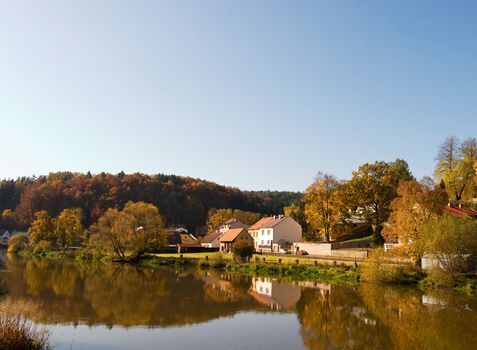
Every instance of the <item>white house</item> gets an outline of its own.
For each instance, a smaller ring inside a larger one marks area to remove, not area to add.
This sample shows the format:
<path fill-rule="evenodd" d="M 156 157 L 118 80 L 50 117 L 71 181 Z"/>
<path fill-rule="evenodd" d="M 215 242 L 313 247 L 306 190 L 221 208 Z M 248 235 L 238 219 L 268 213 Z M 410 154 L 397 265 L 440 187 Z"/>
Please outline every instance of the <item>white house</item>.
<path fill-rule="evenodd" d="M 302 227 L 293 218 L 280 215 L 262 219 L 258 222 L 250 227 L 249 231 L 254 240 L 254 247 L 256 251 L 271 252 L 280 252 L 281 249 L 290 249 L 293 242 L 299 242 L 302 238 Z"/>
<path fill-rule="evenodd" d="M 232 218 L 221 225 L 218 229 L 211 233 L 209 233 L 202 239 L 201 246 L 209 248 L 220 248 L 220 239 L 224 234 L 233 229 L 239 229 L 237 228 L 245 229 L 249 226 L 241 222 L 234 218 Z"/>
<path fill-rule="evenodd" d="M 249 292 L 252 297 L 260 303 L 266 305 L 272 309 L 272 310 L 293 309 L 301 296 L 301 289 L 299 286 L 286 283 L 282 283 L 270 278 L 264 277 L 252 277 L 252 285 Z"/>

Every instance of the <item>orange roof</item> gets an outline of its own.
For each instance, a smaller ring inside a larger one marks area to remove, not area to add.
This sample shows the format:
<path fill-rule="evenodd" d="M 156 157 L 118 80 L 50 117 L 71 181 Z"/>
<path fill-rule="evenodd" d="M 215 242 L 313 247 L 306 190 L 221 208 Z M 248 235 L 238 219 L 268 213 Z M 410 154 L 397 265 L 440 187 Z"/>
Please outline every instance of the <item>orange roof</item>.
<path fill-rule="evenodd" d="M 226 232 L 220 239 L 221 242 L 233 242 L 241 232 L 245 230 L 247 233 L 247 230 L 243 228 L 237 228 L 235 229 L 231 229 Z"/>
<path fill-rule="evenodd" d="M 250 225 L 249 230 L 257 230 L 261 228 L 269 222 L 275 219 L 272 217 L 264 217 L 257 222 L 251 226 Z"/>

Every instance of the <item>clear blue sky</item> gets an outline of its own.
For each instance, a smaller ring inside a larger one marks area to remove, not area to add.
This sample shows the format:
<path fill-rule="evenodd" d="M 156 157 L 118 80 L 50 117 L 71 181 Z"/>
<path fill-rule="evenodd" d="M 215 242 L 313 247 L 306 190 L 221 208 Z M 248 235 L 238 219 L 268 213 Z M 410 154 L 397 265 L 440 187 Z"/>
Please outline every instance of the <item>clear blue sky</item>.
<path fill-rule="evenodd" d="M 416 178 L 432 173 L 437 146 L 449 134 L 463 138 L 477 134 L 477 1 L 295 1 L 261 0 L 121 1 L 117 0 L 45 1 L 0 0 L 0 179 L 62 170 L 161 173 L 193 176 L 245 189 L 304 190 L 319 169 L 345 179 L 362 163 L 399 158 L 407 159 Z"/>

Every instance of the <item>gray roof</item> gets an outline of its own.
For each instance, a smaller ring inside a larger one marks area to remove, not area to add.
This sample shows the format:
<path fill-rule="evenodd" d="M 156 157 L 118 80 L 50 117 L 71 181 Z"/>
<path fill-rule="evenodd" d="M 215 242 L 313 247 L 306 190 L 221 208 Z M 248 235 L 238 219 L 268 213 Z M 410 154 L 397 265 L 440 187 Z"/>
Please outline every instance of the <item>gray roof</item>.
<path fill-rule="evenodd" d="M 221 235 L 221 233 L 217 231 L 218 232 L 209 233 L 202 239 L 202 243 L 211 243 Z"/>

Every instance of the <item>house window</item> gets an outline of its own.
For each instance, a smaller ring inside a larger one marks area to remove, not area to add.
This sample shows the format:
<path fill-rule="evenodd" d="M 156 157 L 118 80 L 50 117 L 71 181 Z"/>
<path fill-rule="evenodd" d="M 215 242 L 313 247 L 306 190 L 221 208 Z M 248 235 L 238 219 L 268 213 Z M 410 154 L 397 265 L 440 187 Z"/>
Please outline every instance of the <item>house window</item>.
<path fill-rule="evenodd" d="M 264 240 L 261 240 L 261 245 L 264 245 Z"/>
<path fill-rule="evenodd" d="M 272 230 L 267 230 L 267 234 L 270 235 L 271 231 Z"/>

